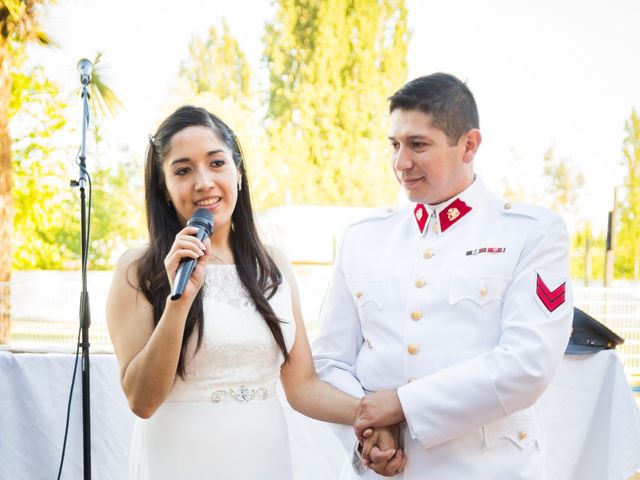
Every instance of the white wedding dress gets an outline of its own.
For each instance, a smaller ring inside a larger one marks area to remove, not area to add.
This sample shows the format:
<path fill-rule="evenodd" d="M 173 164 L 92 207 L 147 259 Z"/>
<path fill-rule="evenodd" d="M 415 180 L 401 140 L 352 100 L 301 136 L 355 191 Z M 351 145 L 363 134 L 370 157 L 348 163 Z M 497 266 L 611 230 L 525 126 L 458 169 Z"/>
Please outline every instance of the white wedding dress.
<path fill-rule="evenodd" d="M 258 480 L 291 480 L 292 472 L 286 421 L 275 389 L 283 357 L 269 329 L 242 286 L 234 265 L 209 265 L 204 290 L 204 342 L 195 354 L 195 337 L 190 344 L 185 379 L 178 378 L 170 394 L 150 419 L 136 419 L 132 440 L 130 463 L 130 480 Z M 281 324 L 287 347 L 291 348 L 295 335 L 295 325 L 292 313 L 290 290 L 285 280 L 276 293 L 269 301 L 277 316 L 286 323 Z"/>

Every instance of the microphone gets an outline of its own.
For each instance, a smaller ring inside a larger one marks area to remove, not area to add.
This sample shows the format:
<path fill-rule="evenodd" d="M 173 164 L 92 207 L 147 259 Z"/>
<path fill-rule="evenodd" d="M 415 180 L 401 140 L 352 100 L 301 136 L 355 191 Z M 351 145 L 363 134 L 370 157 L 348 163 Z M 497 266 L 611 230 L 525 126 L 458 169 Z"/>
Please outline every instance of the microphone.
<path fill-rule="evenodd" d="M 187 223 L 187 226 L 197 227 L 198 229 L 194 236 L 201 242 L 212 234 L 214 229 L 214 218 L 212 213 L 206 208 L 198 208 Z M 198 260 L 191 258 L 183 258 L 180 262 L 177 270 L 171 295 L 171 300 L 176 300 L 180 298 L 184 292 L 185 288 Z"/>
<path fill-rule="evenodd" d="M 77 68 L 80 74 L 80 80 L 82 85 L 88 85 L 91 81 L 91 75 L 93 67 L 92 62 L 87 59 L 82 58 L 77 64 Z"/>

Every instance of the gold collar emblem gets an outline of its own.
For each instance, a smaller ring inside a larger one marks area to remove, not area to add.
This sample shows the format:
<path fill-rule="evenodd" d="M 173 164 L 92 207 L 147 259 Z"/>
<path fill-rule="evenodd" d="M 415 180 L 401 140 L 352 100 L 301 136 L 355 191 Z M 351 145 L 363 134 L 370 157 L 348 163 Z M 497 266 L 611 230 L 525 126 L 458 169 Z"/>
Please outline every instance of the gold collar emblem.
<path fill-rule="evenodd" d="M 460 212 L 457 208 L 453 207 L 447 210 L 447 216 L 449 221 L 453 221 L 454 220 L 460 216 Z"/>
<path fill-rule="evenodd" d="M 421 220 L 423 216 L 423 213 L 422 209 L 418 209 L 415 214 L 418 221 L 422 221 Z"/>

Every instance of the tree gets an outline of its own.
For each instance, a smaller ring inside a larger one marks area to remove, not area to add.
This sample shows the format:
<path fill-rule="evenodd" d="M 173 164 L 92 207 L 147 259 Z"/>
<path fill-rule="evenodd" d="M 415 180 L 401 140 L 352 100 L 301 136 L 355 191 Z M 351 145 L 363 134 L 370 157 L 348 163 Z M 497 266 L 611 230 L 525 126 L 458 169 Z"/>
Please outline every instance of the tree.
<path fill-rule="evenodd" d="M 571 239 L 570 266 L 571 279 L 583 279 L 584 286 L 588 286 L 593 279 L 604 279 L 605 263 L 606 237 L 605 233 L 594 234 L 592 225 L 590 221 L 585 219 L 579 223 Z"/>
<path fill-rule="evenodd" d="M 259 115 L 259 99 L 248 60 L 244 52 L 231 32 L 225 21 L 218 25 L 213 25 L 203 37 L 194 34 L 189 45 L 189 54 L 181 64 L 179 74 L 168 109 L 173 111 L 178 105 L 191 104 L 204 107 L 221 118 L 232 128 L 241 143 L 252 185 L 253 199 L 257 209 L 267 205 L 275 170 L 269 163 L 264 161 L 266 148 L 264 134 Z"/>
<path fill-rule="evenodd" d="M 77 103 L 76 92 L 61 92 L 58 86 L 45 77 L 42 67 L 38 65 L 25 72 L 25 53 L 15 55 L 12 83 L 13 87 L 10 107 L 13 181 L 12 196 L 15 206 L 12 267 L 16 269 L 74 269 L 80 267 L 80 221 L 78 192 L 70 187 L 70 178 L 77 178 L 78 170 L 73 161 L 77 153 L 78 138 L 75 130 L 73 137 L 68 135 L 67 117 L 78 119 L 80 112 L 69 108 L 69 103 Z M 142 214 L 131 210 L 141 203 L 130 200 L 141 187 L 135 186 L 129 180 L 132 167 L 128 165 L 119 165 L 112 169 L 98 165 L 98 152 L 103 144 L 98 117 L 90 129 L 87 148 L 91 151 L 89 169 L 93 177 L 92 247 L 88 268 L 105 268 L 111 266 L 117 239 L 140 238 L 138 226 L 143 225 Z M 94 71 L 89 89 L 93 116 L 114 111 L 121 103 L 101 78 L 101 54 L 94 58 Z"/>
<path fill-rule="evenodd" d="M 570 216 L 574 214 L 576 205 L 580 190 L 584 185 L 585 181 L 584 176 L 578 167 L 575 166 L 568 158 L 564 157 L 560 158 L 556 156 L 554 147 L 549 147 L 544 154 L 543 175 L 548 180 L 547 192 L 550 196 L 552 209 Z"/>
<path fill-rule="evenodd" d="M 251 70 L 245 54 L 231 33 L 225 21 L 220 26 L 212 25 L 204 39 L 194 34 L 189 45 L 189 56 L 181 63 L 179 76 L 188 83 L 187 84 L 191 91 L 197 95 L 204 94 L 212 94 L 221 100 L 228 99 L 243 107 L 253 107 L 252 100 Z"/>
<path fill-rule="evenodd" d="M 75 247 L 79 247 L 79 239 L 75 244 L 69 240 L 78 236 L 68 231 L 73 225 L 73 195 L 69 185 L 70 176 L 68 168 L 75 152 L 66 146 L 68 142 L 63 135 L 66 124 L 67 102 L 58 91 L 58 87 L 46 78 L 41 67 L 37 66 L 25 73 L 23 67 L 13 71 L 13 92 L 10 109 L 12 148 L 12 169 L 13 179 L 12 198 L 15 206 L 12 265 L 17 269 L 44 269 L 61 268 L 72 255 Z"/>
<path fill-rule="evenodd" d="M 274 21 L 266 26 L 264 61 L 269 71 L 270 80 L 266 124 L 270 144 L 268 158 L 279 166 L 280 187 L 271 200 L 276 205 L 289 198 L 296 203 L 367 205 L 395 202 L 398 187 L 390 171 L 386 129 L 388 113 L 387 97 L 405 82 L 407 73 L 406 58 L 408 38 L 406 9 L 403 0 L 331 0 L 320 2 L 305 0 L 279 0 Z"/>
<path fill-rule="evenodd" d="M 531 182 L 531 175 L 526 166 L 529 163 L 515 147 L 511 147 L 509 151 L 509 169 L 506 170 L 502 180 L 502 195 L 505 200 L 521 203 L 538 204 L 542 202 L 540 192 Z"/>
<path fill-rule="evenodd" d="M 12 180 L 11 147 L 9 128 L 9 113 L 12 90 L 12 66 L 13 59 L 23 46 L 28 43 L 34 41 L 47 45 L 51 43 L 50 39 L 40 30 L 37 19 L 37 7 L 46 2 L 42 0 L 1 0 L 0 5 L 0 246 L 0 283 L 9 282 L 11 277 L 14 208 L 12 198 Z M 9 290 L 7 286 L 0 297 L 0 343 L 5 343 L 8 337 L 10 317 Z"/>
<path fill-rule="evenodd" d="M 140 194 L 144 189 L 144 168 L 139 157 L 131 155 L 127 147 L 118 152 L 121 160 L 115 164 L 112 160 L 114 155 L 112 147 L 102 134 L 99 118 L 93 124 L 92 135 L 91 161 L 92 193 L 89 269 L 94 270 L 107 270 L 113 268 L 115 262 L 121 253 L 128 248 L 143 243 L 147 233 L 144 210 L 144 196 Z M 78 243 L 78 249 L 74 251 L 78 268 L 80 265 L 80 251 Z M 79 227 L 80 220 L 78 212 L 75 221 Z M 77 211 L 78 202 L 77 197 L 74 204 Z"/>
<path fill-rule="evenodd" d="M 593 263 L 594 247 L 600 246 L 601 239 L 593 237 L 592 230 L 590 222 L 578 222 L 577 203 L 581 189 L 585 183 L 584 176 L 578 167 L 567 157 L 557 157 L 554 146 L 550 146 L 544 153 L 543 162 L 543 178 L 547 181 L 546 192 L 548 196 L 548 204 L 553 210 L 562 214 L 569 225 L 582 230 L 574 232 L 570 260 L 570 268 L 573 278 L 583 278 L 586 286 L 593 277 Z"/>
<path fill-rule="evenodd" d="M 616 266 L 615 270 L 617 275 L 624 278 L 632 278 L 637 281 L 639 277 L 640 265 L 640 118 L 634 108 L 626 124 L 625 129 L 627 134 L 623 146 L 623 158 L 622 163 L 625 167 L 624 190 L 624 197 L 620 204 L 620 228 L 617 239 L 616 260 Z"/>

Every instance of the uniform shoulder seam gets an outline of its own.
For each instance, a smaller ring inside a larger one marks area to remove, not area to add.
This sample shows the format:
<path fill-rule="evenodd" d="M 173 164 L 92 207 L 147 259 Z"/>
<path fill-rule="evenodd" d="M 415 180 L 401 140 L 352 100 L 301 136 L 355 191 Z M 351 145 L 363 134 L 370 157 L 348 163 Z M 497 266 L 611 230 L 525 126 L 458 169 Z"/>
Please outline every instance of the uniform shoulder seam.
<path fill-rule="evenodd" d="M 395 213 L 399 209 L 393 205 L 388 207 L 383 207 L 375 209 L 369 212 L 363 216 L 353 221 L 347 225 L 347 228 L 350 228 L 354 226 L 372 221 L 381 220 L 389 217 Z"/>
<path fill-rule="evenodd" d="M 536 205 L 516 202 L 504 202 L 501 208 L 503 212 L 508 215 L 518 215 L 527 217 L 538 220 L 542 219 L 553 213 L 548 209 L 544 207 Z"/>

